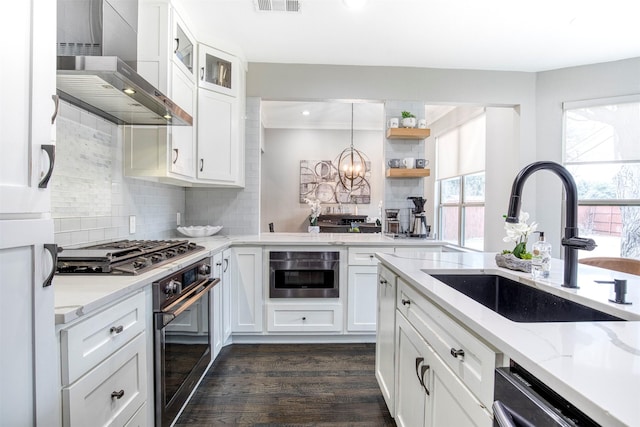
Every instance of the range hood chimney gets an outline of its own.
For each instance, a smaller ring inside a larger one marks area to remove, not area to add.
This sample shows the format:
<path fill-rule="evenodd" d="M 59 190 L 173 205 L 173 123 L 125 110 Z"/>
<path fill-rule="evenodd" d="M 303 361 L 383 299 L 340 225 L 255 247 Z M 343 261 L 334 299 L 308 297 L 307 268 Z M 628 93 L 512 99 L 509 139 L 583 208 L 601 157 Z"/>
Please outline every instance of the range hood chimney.
<path fill-rule="evenodd" d="M 57 63 L 57 92 L 60 98 L 117 124 L 166 126 L 171 125 L 192 125 L 193 118 L 136 72 L 137 56 L 137 36 L 138 0 L 58 0 Z"/>

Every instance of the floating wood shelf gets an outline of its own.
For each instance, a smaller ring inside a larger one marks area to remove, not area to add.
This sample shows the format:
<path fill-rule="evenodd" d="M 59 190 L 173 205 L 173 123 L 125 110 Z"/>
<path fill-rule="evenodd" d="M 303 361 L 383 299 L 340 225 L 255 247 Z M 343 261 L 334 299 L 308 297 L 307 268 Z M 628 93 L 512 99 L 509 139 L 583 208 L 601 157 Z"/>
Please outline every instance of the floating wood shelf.
<path fill-rule="evenodd" d="M 419 178 L 426 177 L 430 176 L 430 169 L 419 169 L 415 168 L 411 169 L 399 168 L 388 168 L 386 171 L 386 178 Z"/>
<path fill-rule="evenodd" d="M 400 139 L 421 140 L 426 138 L 430 136 L 430 129 L 412 128 L 388 128 L 386 135 L 387 139 Z"/>

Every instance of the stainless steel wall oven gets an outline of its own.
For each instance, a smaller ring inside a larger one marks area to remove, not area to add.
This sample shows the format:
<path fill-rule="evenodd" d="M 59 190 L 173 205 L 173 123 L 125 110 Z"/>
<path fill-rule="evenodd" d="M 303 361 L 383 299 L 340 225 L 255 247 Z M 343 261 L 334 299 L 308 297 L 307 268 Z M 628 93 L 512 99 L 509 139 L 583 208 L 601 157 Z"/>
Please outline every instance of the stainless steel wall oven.
<path fill-rule="evenodd" d="M 272 251 L 269 255 L 269 268 L 270 298 L 339 298 L 339 279 L 340 253 L 336 251 L 325 252 L 317 251 Z"/>
<path fill-rule="evenodd" d="M 211 279 L 210 258 L 205 258 L 162 279 L 153 283 L 154 337 L 155 409 L 155 426 L 169 426 L 174 420 L 211 360 L 209 324 L 211 314 L 210 291 L 221 279 Z"/>

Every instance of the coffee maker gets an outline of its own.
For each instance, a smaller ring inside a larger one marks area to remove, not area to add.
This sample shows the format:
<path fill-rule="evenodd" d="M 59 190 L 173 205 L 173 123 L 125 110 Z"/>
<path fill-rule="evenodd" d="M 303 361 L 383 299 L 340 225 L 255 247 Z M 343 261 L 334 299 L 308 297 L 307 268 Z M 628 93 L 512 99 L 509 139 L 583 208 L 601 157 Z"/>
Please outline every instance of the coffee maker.
<path fill-rule="evenodd" d="M 394 235 L 394 236 L 400 234 L 401 230 L 400 229 L 400 223 L 398 217 L 399 209 L 385 209 L 386 220 L 385 221 L 385 227 L 386 233 Z"/>
<path fill-rule="evenodd" d="M 410 223 L 409 236 L 412 237 L 424 238 L 428 237 L 430 230 L 430 226 L 427 225 L 426 218 L 426 214 L 424 211 L 424 205 L 427 200 L 422 197 L 413 196 L 406 198 L 413 201 L 414 207 L 411 212 L 411 218 Z"/>

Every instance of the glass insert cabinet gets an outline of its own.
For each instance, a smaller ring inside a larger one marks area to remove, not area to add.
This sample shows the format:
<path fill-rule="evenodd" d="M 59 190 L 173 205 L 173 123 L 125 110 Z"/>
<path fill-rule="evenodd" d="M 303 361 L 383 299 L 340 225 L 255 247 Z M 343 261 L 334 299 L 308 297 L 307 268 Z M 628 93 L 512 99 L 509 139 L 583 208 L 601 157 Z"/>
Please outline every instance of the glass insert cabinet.
<path fill-rule="evenodd" d="M 238 70 L 238 63 L 235 57 L 224 52 L 205 45 L 199 45 L 199 70 L 198 81 L 200 87 L 215 91 L 235 97 L 237 94 L 237 88 L 238 80 L 237 76 Z"/>

